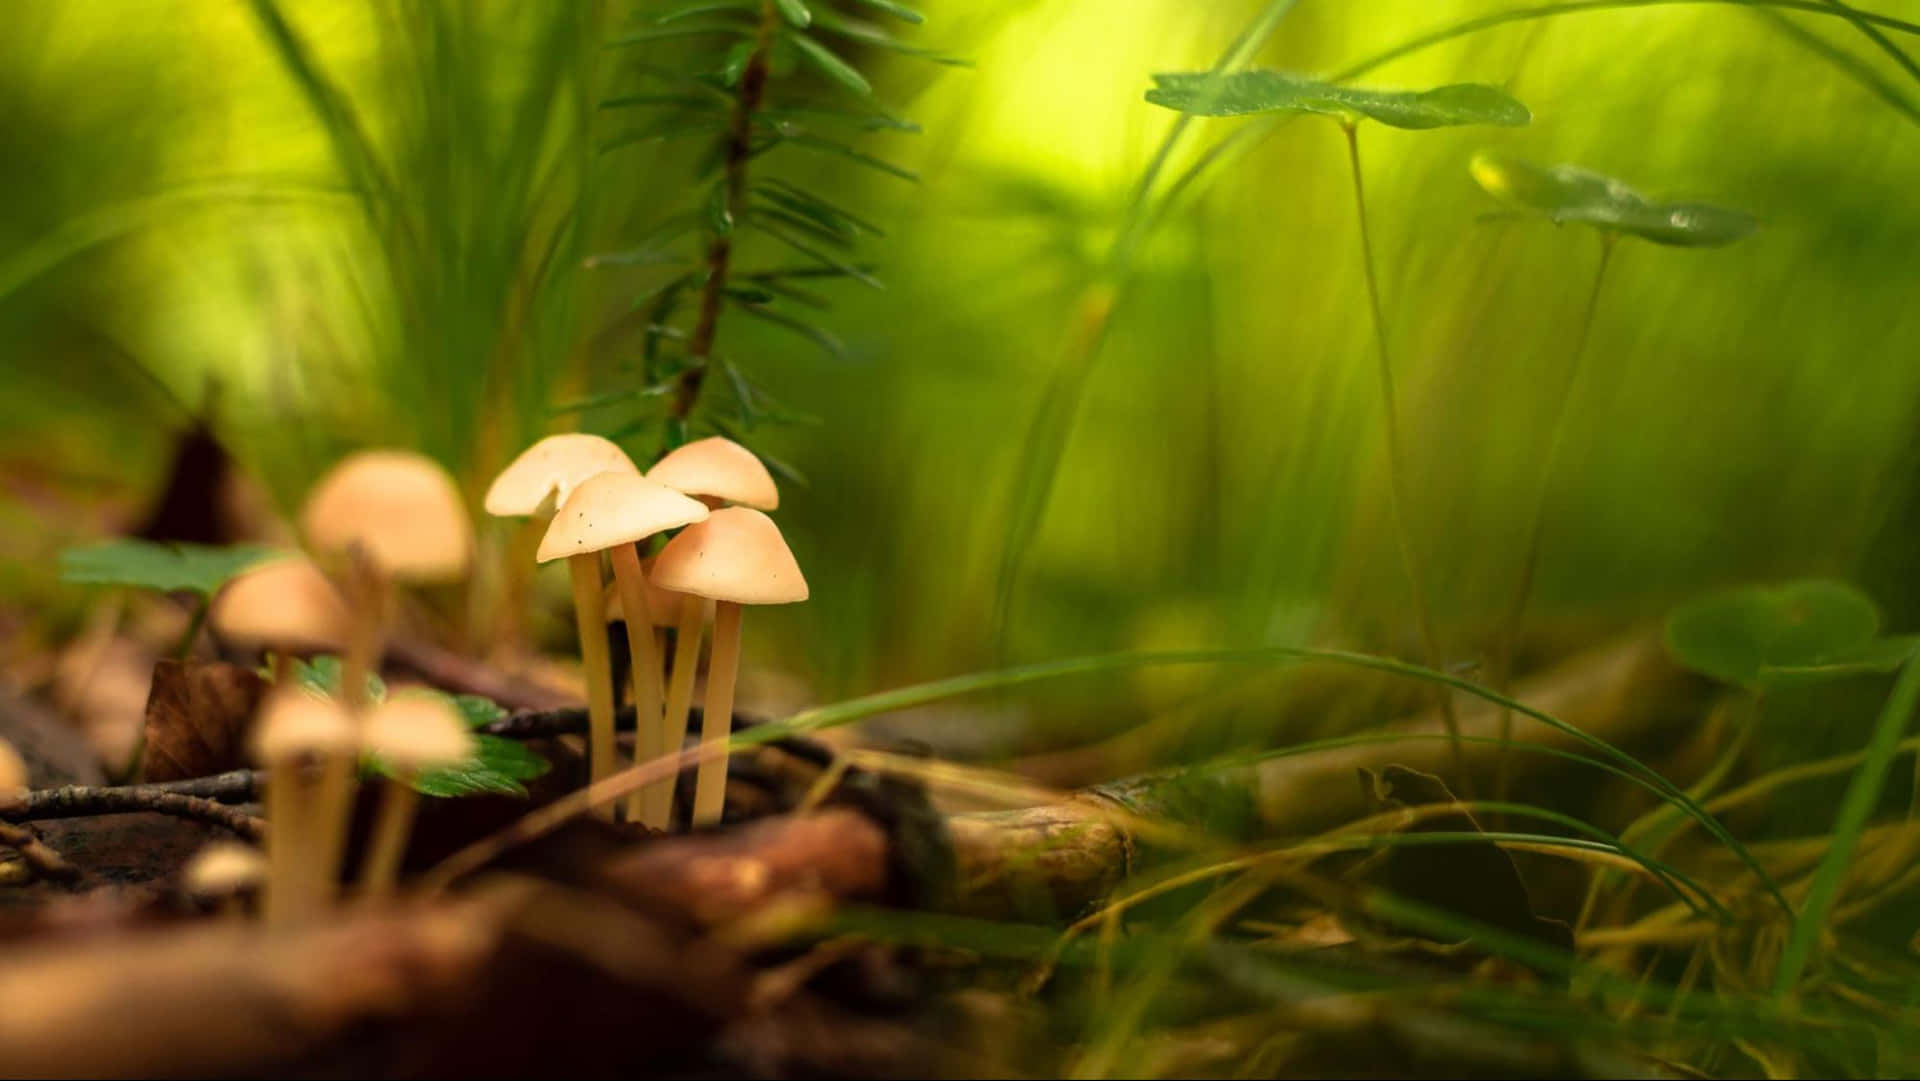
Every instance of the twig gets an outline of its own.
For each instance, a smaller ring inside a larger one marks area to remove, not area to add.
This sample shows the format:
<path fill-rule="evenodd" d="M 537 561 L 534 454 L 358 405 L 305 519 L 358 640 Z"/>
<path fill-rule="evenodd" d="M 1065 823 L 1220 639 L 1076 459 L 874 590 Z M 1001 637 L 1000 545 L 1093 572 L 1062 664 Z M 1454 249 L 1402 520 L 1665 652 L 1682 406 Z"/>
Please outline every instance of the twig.
<path fill-rule="evenodd" d="M 582 733 L 587 729 L 587 710 L 581 706 L 544 710 L 522 710 L 476 729 L 480 734 L 516 739 L 535 739 Z M 615 712 L 616 731 L 633 731 L 635 714 L 632 706 L 626 706 Z M 734 728 L 745 728 L 768 723 L 766 718 L 734 713 Z M 695 705 L 690 712 L 690 730 L 697 729 L 702 722 L 703 710 Z"/>
<path fill-rule="evenodd" d="M 728 215 L 738 223 L 747 208 L 747 164 L 752 156 L 751 136 L 754 116 L 761 106 L 767 81 L 771 35 L 779 17 L 772 2 L 762 2 L 755 48 L 742 72 L 732 115 L 725 162 Z M 672 417 L 683 422 L 691 415 L 701 390 L 711 356 L 728 278 L 732 252 L 732 234 L 716 230 L 708 249 L 706 279 L 703 286 L 698 317 L 688 345 L 688 356 L 695 362 L 679 375 L 672 407 Z"/>
<path fill-rule="evenodd" d="M 207 822 L 254 841 L 264 839 L 266 828 L 264 820 L 207 797 L 186 794 L 165 785 L 143 785 L 104 787 L 71 785 L 31 792 L 0 809 L 0 818 L 13 823 L 128 813 L 159 813 Z M 259 775 L 253 771 L 237 771 L 187 783 L 199 790 L 211 790 L 234 794 L 245 784 L 249 791 L 258 785 Z"/>
<path fill-rule="evenodd" d="M 80 871 L 28 829 L 0 821 L 0 844 L 16 849 L 25 863 L 40 877 L 69 883 L 79 877 Z"/>

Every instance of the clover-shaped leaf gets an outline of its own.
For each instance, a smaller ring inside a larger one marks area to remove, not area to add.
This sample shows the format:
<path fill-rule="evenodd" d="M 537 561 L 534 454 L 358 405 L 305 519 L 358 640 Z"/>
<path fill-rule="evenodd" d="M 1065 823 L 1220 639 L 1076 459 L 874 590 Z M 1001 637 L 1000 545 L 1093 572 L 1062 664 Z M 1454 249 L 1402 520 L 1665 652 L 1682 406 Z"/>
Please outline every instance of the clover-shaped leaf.
<path fill-rule="evenodd" d="M 1541 214 L 1558 223 L 1574 222 L 1636 236 L 1659 244 L 1684 247 L 1715 247 L 1735 243 L 1757 228 L 1757 219 L 1743 212 L 1702 203 L 1654 203 L 1620 181 L 1568 163 L 1546 167 L 1510 157 L 1481 152 L 1469 163 L 1472 176 L 1488 193 Z"/>
<path fill-rule="evenodd" d="M 65 549 L 59 556 L 60 578 L 64 583 L 125 586 L 164 592 L 188 592 L 208 598 L 230 579 L 260 563 L 284 553 L 263 546 L 238 546 L 224 547 L 126 538 Z"/>
<path fill-rule="evenodd" d="M 1156 87 L 1146 94 L 1147 101 L 1188 114 L 1219 117 L 1279 112 L 1310 113 L 1330 116 L 1348 123 L 1367 118 L 1395 128 L 1414 130 L 1469 125 L 1525 126 L 1532 118 L 1525 106 L 1499 89 L 1481 84 L 1454 84 L 1423 91 L 1388 90 L 1342 86 L 1286 72 L 1255 70 L 1251 71 L 1156 74 Z"/>
<path fill-rule="evenodd" d="M 1752 690 L 1772 685 L 1775 671 L 1801 683 L 1810 670 L 1828 666 L 1852 671 L 1873 671 L 1885 661 L 1869 649 L 1879 628 L 1879 614 L 1872 600 L 1850 585 L 1830 580 L 1805 580 L 1777 586 L 1748 586 L 1720 592 L 1684 605 L 1670 615 L 1666 628 L 1667 649 L 1680 664 L 1717 679 Z"/>

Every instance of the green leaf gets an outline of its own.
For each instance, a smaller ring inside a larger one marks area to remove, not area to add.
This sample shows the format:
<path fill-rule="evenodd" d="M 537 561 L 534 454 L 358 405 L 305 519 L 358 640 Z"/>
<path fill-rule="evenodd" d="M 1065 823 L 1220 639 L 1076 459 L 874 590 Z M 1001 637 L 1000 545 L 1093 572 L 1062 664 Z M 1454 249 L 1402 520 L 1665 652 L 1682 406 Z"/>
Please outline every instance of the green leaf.
<path fill-rule="evenodd" d="M 655 24 L 665 24 L 700 15 L 730 12 L 746 12 L 757 6 L 750 0 L 694 0 L 692 2 L 673 8 L 659 15 L 653 20 Z"/>
<path fill-rule="evenodd" d="M 723 178 L 711 186 L 705 209 L 708 226 L 716 236 L 730 236 L 733 231 L 735 222 L 730 203 L 730 192 L 727 179 Z"/>
<path fill-rule="evenodd" d="M 516 741 L 489 735 L 476 736 L 475 758 L 462 764 L 422 771 L 411 780 L 413 788 L 424 795 L 437 798 L 455 798 L 483 795 L 496 795 L 524 798 L 528 793 L 522 782 L 539 777 L 552 767 L 544 758 Z M 392 767 L 375 756 L 369 756 L 368 764 L 373 771 L 387 777 L 397 776 Z"/>
<path fill-rule="evenodd" d="M 1769 688 L 1801 686 L 1856 676 L 1891 674 L 1920 651 L 1920 635 L 1904 635 L 1877 639 L 1857 650 L 1815 665 L 1783 666 L 1768 666 L 1761 671 L 1761 680 Z"/>
<path fill-rule="evenodd" d="M 755 285 L 729 285 L 723 291 L 725 296 L 740 303 L 757 305 L 771 303 L 775 298 L 775 294 L 769 289 Z"/>
<path fill-rule="evenodd" d="M 870 274 L 828 252 L 821 251 L 795 236 L 783 226 L 757 215 L 752 221 L 754 226 L 763 233 L 785 244 L 801 255 L 814 260 L 826 267 L 852 278 L 874 289 L 884 289 L 882 283 Z"/>
<path fill-rule="evenodd" d="M 342 686 L 342 663 L 339 657 L 332 655 L 317 655 L 308 660 L 294 659 L 294 677 L 296 685 L 326 696 L 338 696 Z M 367 702 L 376 703 L 385 699 L 388 692 L 383 680 L 375 673 L 369 672 L 366 679 Z"/>
<path fill-rule="evenodd" d="M 838 155 L 854 162 L 911 182 L 917 182 L 919 178 L 917 173 L 864 153 L 841 141 L 810 134 L 791 134 L 777 137 L 777 141 Z"/>
<path fill-rule="evenodd" d="M 753 27 L 743 24 L 717 23 L 688 26 L 673 26 L 634 32 L 611 39 L 607 44 L 607 48 L 612 48 L 694 36 L 709 35 L 750 36 L 754 33 Z"/>
<path fill-rule="evenodd" d="M 1556 223 L 1575 222 L 1633 235 L 1668 246 L 1711 247 L 1732 244 L 1750 234 L 1758 225 L 1753 216 L 1737 211 L 1701 203 L 1653 203 L 1616 179 L 1568 164 L 1543 167 L 1515 158 L 1481 152 L 1469 163 L 1472 176 L 1488 193 L 1547 216 Z"/>
<path fill-rule="evenodd" d="M 850 124 L 867 131 L 887 130 L 915 134 L 923 132 L 921 126 L 913 121 L 869 108 L 855 109 L 824 105 L 807 104 L 768 108 L 757 114 L 756 119 L 768 122 L 783 130 L 806 130 L 797 123 L 804 118 L 815 118 Z"/>
<path fill-rule="evenodd" d="M 477 729 L 504 719 L 508 716 L 508 712 L 503 706 L 483 696 L 468 694 L 450 696 L 452 703 L 469 726 Z"/>
<path fill-rule="evenodd" d="M 813 14 L 803 0 L 774 0 L 781 15 L 789 24 L 800 29 L 806 29 L 813 22 Z"/>
<path fill-rule="evenodd" d="M 900 40 L 884 29 L 871 23 L 823 10 L 817 22 L 819 29 L 846 37 L 863 44 L 944 65 L 958 67 L 972 67 L 970 61 L 909 44 Z"/>
<path fill-rule="evenodd" d="M 724 85 L 730 88 L 738 86 L 756 51 L 756 41 L 748 40 L 737 43 L 730 48 L 723 62 L 720 75 Z"/>
<path fill-rule="evenodd" d="M 1401 91 L 1341 86 L 1285 72 L 1256 70 L 1231 72 L 1155 74 L 1156 87 L 1146 94 L 1147 101 L 1194 116 L 1233 116 L 1263 113 L 1309 113 L 1331 116 L 1349 123 L 1365 118 L 1393 127 L 1413 130 L 1470 125 L 1525 126 L 1532 118 L 1525 106 L 1496 87 L 1470 83 L 1448 85 L 1425 91 Z"/>
<path fill-rule="evenodd" d="M 224 547 L 130 539 L 123 539 L 65 549 L 59 556 L 59 576 L 63 583 L 124 586 L 166 592 L 189 592 L 205 597 L 217 592 L 230 579 L 260 563 L 285 554 L 278 549 L 252 545 Z"/>
<path fill-rule="evenodd" d="M 836 359 L 847 360 L 846 348 L 838 338 L 826 330 L 791 316 L 759 304 L 741 303 L 738 309 L 758 318 L 791 331 L 802 336 Z"/>
<path fill-rule="evenodd" d="M 1674 611 L 1667 620 L 1666 639 L 1669 652 L 1681 665 L 1728 683 L 1754 690 L 1765 685 L 1765 670 L 1779 668 L 1799 669 L 1822 665 L 1860 652 L 1876 637 L 1880 617 L 1872 600 L 1850 585 L 1830 580 L 1805 580 L 1778 586 L 1748 586 L 1724 591 L 1695 601 Z"/>
<path fill-rule="evenodd" d="M 876 237 L 884 236 L 885 232 L 879 226 L 824 198 L 782 180 L 772 179 L 757 185 L 757 191 L 762 197 L 790 211 L 809 217 L 827 227 L 843 233 L 861 231 Z"/>
<path fill-rule="evenodd" d="M 924 22 L 924 16 L 917 11 L 895 0 L 852 0 L 852 2 L 881 11 L 909 23 L 918 25 Z"/>
<path fill-rule="evenodd" d="M 821 73 L 851 91 L 862 96 L 870 96 L 872 92 L 871 84 L 857 70 L 826 47 L 805 34 L 796 32 L 788 32 L 787 37 L 804 58 Z"/>

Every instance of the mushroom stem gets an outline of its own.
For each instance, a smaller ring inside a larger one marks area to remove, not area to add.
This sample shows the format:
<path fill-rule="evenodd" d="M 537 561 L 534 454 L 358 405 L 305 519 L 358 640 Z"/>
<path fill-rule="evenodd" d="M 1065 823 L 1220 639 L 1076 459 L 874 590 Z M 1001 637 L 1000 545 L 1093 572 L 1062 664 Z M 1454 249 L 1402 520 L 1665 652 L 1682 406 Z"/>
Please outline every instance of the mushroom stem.
<path fill-rule="evenodd" d="M 730 737 L 734 691 L 739 659 L 743 605 L 723 600 L 717 601 L 702 732 L 703 751 L 710 754 L 701 758 L 697 773 L 692 823 L 696 827 L 717 824 L 722 820 L 725 803 L 728 762 L 726 744 Z"/>
<path fill-rule="evenodd" d="M 616 544 L 608 553 L 626 621 L 636 720 L 635 731 L 635 761 L 646 763 L 662 754 L 665 733 L 662 708 L 661 663 L 655 644 L 642 567 L 634 544 Z M 665 829 L 668 821 L 657 816 L 657 809 L 649 804 L 646 788 L 630 795 L 626 812 L 628 821 L 638 821 L 657 829 Z"/>
<path fill-rule="evenodd" d="M 315 908 L 326 908 L 337 896 L 354 802 L 358 749 L 325 755 L 321 757 L 319 779 L 309 807 L 312 851 L 306 864 L 310 881 L 307 887 Z M 389 596 L 387 577 L 358 545 L 349 552 L 351 583 L 351 623 L 348 646 L 341 668 L 340 700 L 358 725 L 368 706 L 368 678 L 375 671 L 382 648 Z"/>
<path fill-rule="evenodd" d="M 268 926 L 278 928 L 299 922 L 304 916 L 300 853 L 302 846 L 301 825 L 307 816 L 298 765 L 290 758 L 273 763 L 266 780 L 268 877 L 264 908 Z"/>
<path fill-rule="evenodd" d="M 689 594 L 682 599 L 680 619 L 676 629 L 664 727 L 665 749 L 670 753 L 678 753 L 683 748 L 688 728 L 700 644 L 706 620 L 707 600 Z M 670 822 L 678 776 L 677 772 L 648 787 L 650 799 L 657 800 L 658 813 Z"/>
<path fill-rule="evenodd" d="M 597 552 L 568 555 L 582 661 L 588 686 L 590 782 L 597 782 L 615 772 L 615 742 L 611 668 L 605 625 L 605 614 Z M 598 813 L 611 818 L 612 807 L 605 807 Z"/>
<path fill-rule="evenodd" d="M 365 899 L 379 901 L 392 893 L 410 836 L 420 796 L 413 786 L 413 775 L 409 773 L 387 781 L 371 842 L 362 870 L 361 885 Z"/>

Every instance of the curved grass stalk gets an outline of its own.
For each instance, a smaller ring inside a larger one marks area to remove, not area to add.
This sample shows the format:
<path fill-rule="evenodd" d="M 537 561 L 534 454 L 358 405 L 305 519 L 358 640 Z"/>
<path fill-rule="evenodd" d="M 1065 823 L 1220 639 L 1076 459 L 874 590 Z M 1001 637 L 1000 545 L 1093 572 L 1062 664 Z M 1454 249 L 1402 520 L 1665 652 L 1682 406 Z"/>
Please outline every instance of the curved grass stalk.
<path fill-rule="evenodd" d="M 1198 664 L 1278 665 L 1312 662 L 1332 663 L 1434 682 L 1517 712 L 1605 755 L 1648 783 L 1667 800 L 1679 804 L 1756 877 L 1784 911 L 1792 912 L 1772 878 L 1746 848 L 1692 799 L 1650 767 L 1610 743 L 1541 711 L 1457 676 L 1386 657 L 1341 651 L 1285 646 L 1251 648 L 1099 654 L 958 676 L 862 696 L 792 714 L 787 720 L 738 731 L 724 745 L 729 753 L 878 715 L 972 694 L 1058 679 L 1167 665 Z M 442 888 L 516 846 L 546 834 L 578 815 L 694 765 L 719 749 L 700 745 L 635 766 L 565 796 L 449 856 L 426 877 L 429 887 Z"/>
<path fill-rule="evenodd" d="M 1407 473 L 1386 324 L 1374 261 L 1356 126 L 1349 122 L 1341 124 L 1347 147 L 1358 222 L 1358 231 L 1377 353 L 1389 474 L 1389 505 L 1396 542 L 1411 591 L 1411 600 L 1427 667 L 1438 669 L 1444 666 L 1435 631 L 1421 563 L 1414 546 L 1408 515 Z M 1458 718 L 1450 690 L 1439 691 L 1438 702 L 1450 745 L 1456 782 L 1464 794 L 1471 795 L 1471 780 L 1466 770 Z"/>
<path fill-rule="evenodd" d="M 1584 362 L 1617 235 L 1611 232 L 1601 232 L 1601 252 L 1571 354 L 1568 370 L 1554 404 L 1547 450 L 1530 512 L 1514 594 L 1501 623 L 1489 666 L 1490 686 L 1503 693 L 1509 689 L 1515 652 L 1538 563 L 1547 504 L 1565 439 L 1568 410 L 1579 386 Z M 1508 793 L 1510 757 L 1504 746 L 1496 758 L 1495 797 L 1504 799 Z M 1500 716 L 1500 737 L 1503 741 L 1511 739 L 1512 712 L 1502 709 Z"/>

